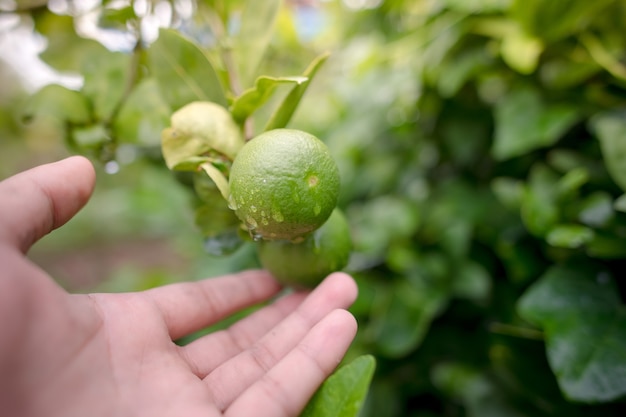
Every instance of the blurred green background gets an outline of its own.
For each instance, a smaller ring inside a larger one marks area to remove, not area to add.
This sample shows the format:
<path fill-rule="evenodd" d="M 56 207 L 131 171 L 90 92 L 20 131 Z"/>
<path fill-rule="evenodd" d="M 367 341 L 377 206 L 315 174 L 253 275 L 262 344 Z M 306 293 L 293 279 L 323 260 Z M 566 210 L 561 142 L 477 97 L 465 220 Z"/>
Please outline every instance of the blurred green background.
<path fill-rule="evenodd" d="M 626 72 L 626 4 L 618 0 L 313 0 L 284 2 L 276 18 L 274 31 L 259 73 L 297 76 L 320 52 L 331 51 L 331 56 L 315 79 L 289 125 L 322 137 L 339 163 L 342 179 L 341 203 L 351 225 L 355 247 L 348 269 L 359 281 L 360 295 L 353 309 L 361 328 L 348 357 L 371 352 L 379 363 L 362 416 L 542 416 L 623 415 L 626 386 L 626 317 L 624 313 L 626 241 Z M 166 127 L 168 119 L 156 111 L 144 131 L 131 141 L 121 135 L 114 151 L 102 160 L 107 146 L 90 147 L 89 125 L 80 126 L 84 141 L 67 141 L 69 115 L 33 104 L 33 93 L 49 79 L 24 57 L 38 46 L 43 60 L 64 74 L 63 83 L 79 90 L 84 76 L 92 98 L 115 83 L 119 74 L 71 64 L 76 57 L 94 49 L 94 36 L 123 55 L 131 52 L 136 27 L 131 24 L 145 5 L 143 34 L 147 44 L 155 37 L 155 25 L 172 26 L 209 48 L 213 39 L 202 10 L 228 10 L 236 33 L 238 12 L 246 1 L 196 1 L 134 2 L 134 15 L 120 2 L 93 3 L 17 1 L 18 13 L 7 2 L 0 17 L 0 177 L 77 152 L 91 155 L 99 174 L 94 198 L 74 220 L 37 244 L 30 255 L 71 291 L 125 291 L 222 274 L 258 265 L 253 247 L 247 243 L 230 256 L 217 257 L 207 254 L 194 222 L 191 193 L 166 169 L 158 154 L 158 126 Z M 135 132 L 146 112 L 139 106 L 128 120 Z M 30 49 L 29 33 L 41 33 Z M 257 116 L 263 118 L 273 102 Z"/>

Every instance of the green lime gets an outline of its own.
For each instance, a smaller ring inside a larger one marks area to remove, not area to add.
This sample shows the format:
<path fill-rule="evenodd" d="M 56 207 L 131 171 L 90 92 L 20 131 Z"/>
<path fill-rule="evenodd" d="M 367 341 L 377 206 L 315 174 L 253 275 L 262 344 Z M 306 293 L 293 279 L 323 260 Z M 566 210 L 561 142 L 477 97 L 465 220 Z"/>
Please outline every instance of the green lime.
<path fill-rule="evenodd" d="M 320 283 L 326 276 L 333 272 L 344 268 L 348 262 L 352 244 L 349 227 L 345 217 L 339 209 L 335 209 L 329 218 L 322 226 L 306 237 L 302 243 L 293 243 L 289 241 L 260 241 L 257 246 L 259 259 L 263 267 L 272 273 L 281 283 L 298 287 L 313 287 Z"/>
<path fill-rule="evenodd" d="M 328 218 L 336 205 L 340 186 L 338 167 L 325 144 L 313 135 L 302 131 L 290 129 L 277 129 L 263 133 L 249 141 L 238 153 L 233 162 L 229 176 L 230 193 L 229 203 L 255 240 L 291 240 L 298 239 L 320 227 Z"/>

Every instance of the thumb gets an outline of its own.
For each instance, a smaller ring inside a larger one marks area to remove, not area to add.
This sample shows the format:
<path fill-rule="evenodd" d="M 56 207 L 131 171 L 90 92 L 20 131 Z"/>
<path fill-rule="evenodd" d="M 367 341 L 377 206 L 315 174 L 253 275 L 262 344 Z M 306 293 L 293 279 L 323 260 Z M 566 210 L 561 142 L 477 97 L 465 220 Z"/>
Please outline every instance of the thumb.
<path fill-rule="evenodd" d="M 95 173 L 92 165 L 85 157 L 74 156 L 57 162 L 39 166 L 15 175 L 5 180 L 0 183 L 0 241 L 20 249 L 24 253 L 41 237 L 64 224 L 78 212 L 88 200 L 93 190 L 95 181 Z"/>

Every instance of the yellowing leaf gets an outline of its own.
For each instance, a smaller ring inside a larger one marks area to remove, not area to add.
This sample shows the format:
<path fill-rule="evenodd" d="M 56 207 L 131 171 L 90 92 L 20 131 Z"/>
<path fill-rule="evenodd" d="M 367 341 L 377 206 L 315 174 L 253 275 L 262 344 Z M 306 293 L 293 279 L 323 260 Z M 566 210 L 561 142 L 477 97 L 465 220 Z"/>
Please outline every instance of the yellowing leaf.
<path fill-rule="evenodd" d="M 166 163 L 170 169 L 181 170 L 195 170 L 199 164 L 208 160 L 208 153 L 213 152 L 233 160 L 238 151 L 245 143 L 239 128 L 225 108 L 217 104 L 210 102 L 197 101 L 188 104 L 174 113 L 171 118 L 171 126 L 163 130 L 161 137 L 162 152 Z"/>
<path fill-rule="evenodd" d="M 221 171 L 212 164 L 207 162 L 202 164 L 201 167 L 204 171 L 215 183 L 220 192 L 226 201 L 230 194 L 228 180 Z"/>

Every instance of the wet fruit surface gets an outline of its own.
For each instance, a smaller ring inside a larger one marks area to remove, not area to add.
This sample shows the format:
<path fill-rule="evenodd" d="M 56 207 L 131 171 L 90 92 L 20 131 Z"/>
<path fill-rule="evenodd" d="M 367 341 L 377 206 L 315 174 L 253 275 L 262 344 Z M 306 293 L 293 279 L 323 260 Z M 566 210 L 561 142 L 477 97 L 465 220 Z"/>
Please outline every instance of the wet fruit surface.
<path fill-rule="evenodd" d="M 229 204 L 256 240 L 297 240 L 320 227 L 329 217 L 336 205 L 340 186 L 338 168 L 326 145 L 314 136 L 302 131 L 290 129 L 276 129 L 262 134 L 248 142 L 238 153 L 233 163 L 229 179 L 230 191 Z"/>

